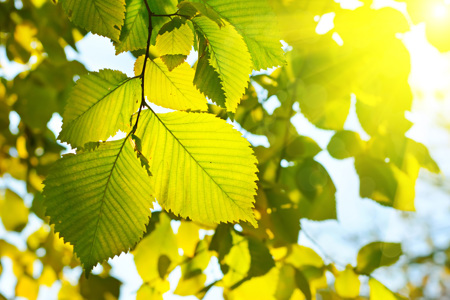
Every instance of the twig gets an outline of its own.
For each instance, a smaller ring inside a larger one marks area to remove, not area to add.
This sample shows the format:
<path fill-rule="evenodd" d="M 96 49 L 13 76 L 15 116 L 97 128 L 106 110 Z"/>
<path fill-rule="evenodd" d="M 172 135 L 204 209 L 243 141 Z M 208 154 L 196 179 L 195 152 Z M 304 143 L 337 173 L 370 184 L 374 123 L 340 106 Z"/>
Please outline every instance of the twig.
<path fill-rule="evenodd" d="M 137 116 L 136 121 L 131 132 L 132 133 L 134 133 L 137 129 L 138 124 L 140 116 L 142 109 L 145 106 L 149 107 L 148 106 L 145 100 L 144 81 L 145 83 L 145 73 L 147 61 L 149 57 L 149 50 L 151 42 L 151 38 L 153 29 L 152 23 L 152 19 L 153 14 L 149 6 L 148 1 L 149 0 L 144 0 L 145 5 L 149 16 L 148 35 L 146 49 L 142 71 L 142 73 L 137 77 L 141 78 L 141 101 L 139 109 Z"/>

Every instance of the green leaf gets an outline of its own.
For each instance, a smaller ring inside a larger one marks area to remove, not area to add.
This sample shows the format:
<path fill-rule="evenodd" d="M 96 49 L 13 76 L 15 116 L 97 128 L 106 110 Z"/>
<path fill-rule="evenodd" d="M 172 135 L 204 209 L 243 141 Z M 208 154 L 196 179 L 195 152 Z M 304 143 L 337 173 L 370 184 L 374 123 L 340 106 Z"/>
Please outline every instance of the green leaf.
<path fill-rule="evenodd" d="M 151 11 L 155 14 L 172 14 L 177 12 L 177 8 L 178 0 L 153 0 L 148 2 Z M 154 45 L 156 41 L 156 37 L 159 31 L 162 27 L 169 20 L 165 17 L 152 17 L 152 24 L 153 30 L 151 40 L 151 44 Z M 145 0 L 140 0 L 143 1 Z"/>
<path fill-rule="evenodd" d="M 310 286 L 308 280 L 305 276 L 301 270 L 296 269 L 295 272 L 295 281 L 298 288 L 300 289 L 307 300 L 311 300 L 312 299 L 312 295 Z"/>
<path fill-rule="evenodd" d="M 65 241 L 74 245 L 74 251 L 80 259 L 87 275 L 96 264 L 130 249 L 137 243 L 144 233 L 149 219 L 153 198 L 146 171 L 142 168 L 131 145 L 126 138 L 118 141 L 101 143 L 96 150 L 85 151 L 76 155 L 66 155 L 55 164 L 50 174 L 45 181 L 44 196 L 47 209 L 46 213 L 50 218 L 50 223 L 55 225 L 55 229 Z"/>
<path fill-rule="evenodd" d="M 178 17 L 176 17 L 167 23 L 163 25 L 158 34 L 156 38 L 156 48 L 161 56 L 166 55 L 189 55 L 190 52 L 193 45 L 194 36 L 192 31 L 188 24 Z"/>
<path fill-rule="evenodd" d="M 280 189 L 275 188 L 271 189 L 263 190 L 260 188 L 258 191 L 257 200 L 255 205 L 261 215 L 261 219 L 259 222 L 261 231 L 265 228 L 269 229 L 273 235 L 270 238 L 275 247 L 283 246 L 297 242 L 300 229 L 300 214 L 298 210 L 294 208 L 294 204 L 284 192 Z"/>
<path fill-rule="evenodd" d="M 246 45 L 242 38 L 236 30 L 230 24 L 220 27 L 208 18 L 200 15 L 192 20 L 196 26 L 197 29 L 207 41 L 207 49 L 210 56 L 209 62 L 218 74 L 226 97 L 226 106 L 228 111 L 235 112 L 241 98 L 244 93 L 249 81 L 249 76 L 252 70 L 251 58 Z"/>
<path fill-rule="evenodd" d="M 47 85 L 44 85 L 28 76 L 24 79 L 17 77 L 14 81 L 14 89 L 18 97 L 17 101 L 14 103 L 13 108 L 19 114 L 22 121 L 28 126 L 34 129 L 44 130 L 48 122 L 51 118 L 53 112 L 57 110 L 57 93 L 55 89 Z"/>
<path fill-rule="evenodd" d="M 271 8 L 266 0 L 237 0 L 233 1 L 221 0 L 199 0 L 214 10 L 222 18 L 230 23 L 244 39 L 250 53 L 253 63 L 254 68 L 257 70 L 264 69 L 285 64 L 285 62 L 279 36 L 275 24 L 277 19 Z"/>
<path fill-rule="evenodd" d="M 327 171 L 322 165 L 311 158 L 306 158 L 302 163 L 292 167 L 284 168 L 281 173 L 282 182 L 296 192 L 300 192 L 302 194 L 297 196 L 299 199 L 298 208 L 301 218 L 306 218 L 318 221 L 337 218 L 336 209 L 336 200 L 335 198 L 336 188 L 330 176 Z"/>
<path fill-rule="evenodd" d="M 194 81 L 195 86 L 210 99 L 220 106 L 226 109 L 225 100 L 225 95 L 219 75 L 213 67 L 209 63 L 210 57 L 209 53 L 205 52 L 204 51 L 204 55 L 199 57 L 195 74 Z"/>
<path fill-rule="evenodd" d="M 58 137 L 61 141 L 70 143 L 74 147 L 81 147 L 88 142 L 96 142 L 100 140 L 105 141 L 119 130 L 125 131 L 130 125 L 130 116 L 138 109 L 140 102 L 140 79 L 131 79 L 119 71 L 105 70 L 99 72 L 94 72 L 80 78 L 72 92 L 64 111 L 62 131 Z"/>
<path fill-rule="evenodd" d="M 339 131 L 335 133 L 335 134 L 331 139 L 327 147 L 327 149 L 331 156 L 337 159 L 344 159 L 350 157 L 359 155 L 363 151 L 365 147 L 365 142 L 361 140 L 360 135 L 355 132 L 345 130 Z"/>
<path fill-rule="evenodd" d="M 203 16 L 207 17 L 216 23 L 220 27 L 224 25 L 224 23 L 221 18 L 217 13 L 217 12 L 210 8 L 210 7 L 203 3 L 198 3 L 186 1 L 181 1 L 178 5 L 179 10 L 179 14 L 188 16 L 193 17 L 199 14 L 203 15 Z"/>
<path fill-rule="evenodd" d="M 81 296 L 86 300 L 105 299 L 112 297 L 118 299 L 120 294 L 120 289 L 122 282 L 115 278 L 110 276 L 105 277 L 97 275 L 92 275 L 87 279 L 81 275 L 79 280 L 80 292 Z"/>
<path fill-rule="evenodd" d="M 232 239 L 232 247 L 229 252 L 221 263 L 223 265 L 225 265 L 226 271 L 222 280 L 224 286 L 232 289 L 236 287 L 247 279 L 248 279 L 247 274 L 251 266 L 251 257 L 248 246 L 248 240 L 244 236 L 240 235 L 233 231 L 231 231 Z M 224 266 L 221 267 L 224 269 Z"/>
<path fill-rule="evenodd" d="M 311 158 L 315 156 L 322 150 L 318 144 L 311 138 L 306 136 L 296 136 L 291 142 L 287 144 L 285 151 L 285 159 L 291 161 L 299 160 L 307 158 Z"/>
<path fill-rule="evenodd" d="M 206 111 L 207 107 L 206 98 L 193 86 L 194 71 L 186 62 L 171 71 L 167 67 L 159 57 L 155 59 L 147 61 L 144 86 L 145 95 L 149 101 L 166 108 L 181 110 L 197 110 Z M 135 73 L 137 75 L 141 73 L 144 56 L 140 56 L 136 62 Z"/>
<path fill-rule="evenodd" d="M 224 121 L 208 114 L 177 112 L 162 114 L 156 114 L 151 111 L 147 110 L 142 112 L 136 135 L 142 139 L 142 153 L 150 161 L 150 170 L 153 175 L 150 179 L 151 184 L 155 187 L 155 197 L 164 209 L 169 210 L 182 217 L 208 224 L 224 222 L 236 222 L 240 220 L 247 221 L 256 226 L 252 210 L 255 192 L 257 176 L 256 160 L 248 143 L 240 134 Z"/>
<path fill-rule="evenodd" d="M 261 241 L 257 239 L 252 237 L 248 237 L 248 249 L 250 254 L 251 260 L 250 267 L 248 271 L 248 277 L 262 276 L 271 270 L 275 265 L 274 260 L 269 250 L 265 244 Z"/>
<path fill-rule="evenodd" d="M 131 51 L 141 49 L 145 49 L 146 47 L 148 35 L 148 27 L 149 19 L 144 0 L 126 0 L 126 10 L 124 24 L 120 36 L 120 40 L 115 43 L 116 54 L 126 51 Z"/>
<path fill-rule="evenodd" d="M 357 263 L 356 272 L 367 275 L 371 274 L 374 270 L 380 267 L 387 266 L 394 264 L 399 259 L 402 254 L 401 244 L 395 243 L 373 242 L 361 248 L 358 253 L 357 259 Z"/>
<path fill-rule="evenodd" d="M 300 106 L 301 113 L 313 124 L 319 128 L 326 129 L 339 130 L 343 129 L 350 107 L 351 94 L 352 90 L 348 83 L 348 78 L 340 71 L 352 65 L 346 61 L 342 61 L 343 51 L 336 43 L 328 37 L 322 37 L 320 43 L 316 43 L 309 47 L 307 51 L 295 52 L 288 56 L 291 69 L 294 77 L 290 80 L 295 80 L 294 87 L 294 94 Z M 287 81 L 282 76 L 279 81 Z"/>
<path fill-rule="evenodd" d="M 414 201 L 415 195 L 415 182 L 420 168 L 416 168 L 414 174 L 408 174 L 404 172 L 392 163 L 387 163 L 381 160 L 372 158 L 366 155 L 361 155 L 355 158 L 355 168 L 360 178 L 360 196 L 370 198 L 383 205 L 393 207 L 400 210 L 409 211 L 415 211 Z"/>
<path fill-rule="evenodd" d="M 119 41 L 120 32 L 124 21 L 125 13 L 125 0 L 61 0 L 64 9 L 73 23 L 91 32 L 110 38 L 115 41 Z"/>

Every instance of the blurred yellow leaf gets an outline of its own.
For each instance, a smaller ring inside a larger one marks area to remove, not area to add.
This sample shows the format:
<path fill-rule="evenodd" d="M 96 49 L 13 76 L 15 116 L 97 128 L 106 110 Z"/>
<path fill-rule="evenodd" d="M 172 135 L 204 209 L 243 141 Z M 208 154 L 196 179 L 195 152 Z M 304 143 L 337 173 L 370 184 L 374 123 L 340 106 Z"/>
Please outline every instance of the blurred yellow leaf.
<path fill-rule="evenodd" d="M 0 217 L 6 230 L 11 231 L 15 231 L 19 232 L 25 227 L 28 222 L 28 209 L 25 205 L 22 198 L 12 191 L 7 188 L 4 199 L 0 199 Z"/>
<path fill-rule="evenodd" d="M 18 280 L 15 291 L 15 295 L 18 297 L 23 297 L 32 300 L 37 298 L 39 290 L 39 285 L 37 281 L 27 275 L 22 275 Z"/>
<path fill-rule="evenodd" d="M 58 300 L 84 300 L 82 296 L 80 295 L 78 286 L 74 286 L 70 284 L 71 283 L 63 279 L 62 284 L 62 286 L 58 294 Z"/>
<path fill-rule="evenodd" d="M 337 293 L 340 297 L 345 298 L 355 298 L 359 295 L 360 285 L 360 281 L 357 274 L 355 274 L 351 265 L 348 265 L 345 270 L 341 271 L 336 277 L 334 285 Z"/>
<path fill-rule="evenodd" d="M 391 291 L 378 281 L 375 279 L 371 278 L 369 281 L 370 293 L 370 299 L 373 300 L 400 300 L 404 298 L 397 295 Z"/>
<path fill-rule="evenodd" d="M 313 249 L 303 246 L 297 245 L 293 245 L 291 252 L 286 259 L 285 262 L 291 264 L 297 268 L 301 268 L 305 266 L 313 266 L 321 269 L 325 265 L 322 259 Z"/>
<path fill-rule="evenodd" d="M 43 270 L 40 277 L 39 276 L 38 282 L 39 284 L 44 285 L 50 287 L 52 286 L 54 282 L 58 279 L 53 269 L 49 266 L 44 266 Z"/>
<path fill-rule="evenodd" d="M 177 239 L 178 246 L 182 248 L 185 256 L 189 257 L 193 257 L 195 253 L 198 241 L 199 241 L 199 232 L 200 226 L 193 222 L 188 222 L 182 221 L 180 226 L 176 235 Z"/>
<path fill-rule="evenodd" d="M 153 231 L 139 243 L 133 253 L 136 266 L 139 273 L 144 282 L 149 282 L 165 276 L 165 274 L 160 274 L 161 272 L 159 268 L 162 257 L 165 257 L 169 263 L 166 267 L 165 271 L 170 270 L 178 263 L 179 259 L 178 248 L 176 238 L 171 227 L 169 218 L 165 213 L 161 213 L 159 222 L 156 226 L 155 230 Z"/>
<path fill-rule="evenodd" d="M 208 250 L 208 246 L 207 241 L 203 240 L 199 242 L 195 252 L 195 256 L 191 259 L 181 265 L 182 277 L 178 283 L 177 287 L 173 293 L 182 296 L 196 295 L 200 298 L 202 297 L 198 294 L 204 287 L 205 282 L 207 278 L 203 272 L 209 264 L 211 258 L 211 254 Z"/>
<path fill-rule="evenodd" d="M 170 285 L 169 282 L 165 281 L 166 280 L 156 279 L 158 280 L 152 284 L 154 285 L 151 286 L 147 284 L 143 284 L 139 289 L 136 296 L 136 300 L 163 300 L 163 299 L 162 295 L 170 289 Z"/>
<path fill-rule="evenodd" d="M 249 299 L 268 300 L 275 300 L 275 294 L 277 286 L 277 282 L 279 274 L 279 268 L 273 268 L 263 276 L 253 278 L 245 282 L 235 289 L 234 289 L 227 293 L 227 299 L 234 300 L 245 300 Z"/>

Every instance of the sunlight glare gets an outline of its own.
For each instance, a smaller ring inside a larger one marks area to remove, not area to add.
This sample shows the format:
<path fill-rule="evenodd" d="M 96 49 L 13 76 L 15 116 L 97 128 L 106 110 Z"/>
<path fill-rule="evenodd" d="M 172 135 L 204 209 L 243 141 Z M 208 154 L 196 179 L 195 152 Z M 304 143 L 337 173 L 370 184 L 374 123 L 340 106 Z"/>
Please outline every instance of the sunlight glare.
<path fill-rule="evenodd" d="M 448 17 L 448 11 L 446 5 L 442 4 L 436 4 L 433 8 L 433 15 L 434 17 L 439 19 L 443 19 L 447 17 Z"/>

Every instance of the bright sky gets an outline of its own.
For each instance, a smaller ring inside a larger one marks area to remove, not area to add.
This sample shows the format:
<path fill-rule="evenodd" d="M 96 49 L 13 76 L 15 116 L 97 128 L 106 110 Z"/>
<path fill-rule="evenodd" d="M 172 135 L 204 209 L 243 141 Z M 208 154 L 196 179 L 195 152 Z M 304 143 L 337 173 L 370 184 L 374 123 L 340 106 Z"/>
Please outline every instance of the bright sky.
<path fill-rule="evenodd" d="M 416 201 L 417 213 L 406 213 L 383 207 L 368 199 L 360 200 L 358 191 L 359 181 L 351 159 L 339 161 L 331 158 L 327 152 L 323 150 L 316 159 L 323 164 L 330 174 L 337 188 L 337 207 L 339 221 L 313 222 L 302 220 L 302 226 L 309 235 L 314 237 L 318 244 L 327 251 L 326 255 L 343 264 L 354 263 L 358 248 L 369 242 L 376 240 L 403 242 L 407 252 L 415 255 L 427 253 L 430 249 L 424 238 L 429 234 L 435 242 L 443 247 L 448 246 L 450 223 L 448 216 L 450 212 L 449 195 L 430 183 L 431 179 L 440 179 L 423 172 L 418 180 L 416 188 Z M 438 122 L 448 122 L 443 114 L 450 112 L 450 54 L 441 54 L 426 41 L 423 25 L 417 25 L 402 38 L 411 53 L 412 67 L 410 82 L 415 96 L 414 109 L 407 117 L 415 123 L 408 136 L 426 145 L 442 169 L 444 175 L 450 175 L 450 161 L 447 156 L 450 145 L 450 134 Z M 77 44 L 79 52 L 75 52 L 69 48 L 66 49 L 69 59 L 77 59 L 86 65 L 89 70 L 94 71 L 105 68 L 118 69 L 133 77 L 134 58 L 129 54 L 114 55 L 114 49 L 111 43 L 105 38 L 90 34 Z M 135 268 L 131 254 L 123 255 L 109 262 L 114 266 L 112 274 L 124 282 L 121 293 L 121 299 L 129 299 L 137 290 L 142 282 Z M 317 129 L 304 118 L 300 113 L 291 120 L 302 134 L 314 138 L 325 149 L 333 133 Z M 5 270 L 0 278 L 0 292 L 9 297 L 13 296 L 14 279 L 6 274 L 11 271 L 11 263 L 6 259 L 1 259 Z M 3 68 L 0 72 L 0 76 L 11 78 L 24 69 L 21 65 L 7 62 L 4 48 L 0 48 L 0 62 Z M 374 274 L 390 287 L 395 290 L 405 284 L 397 273 L 380 269 Z M 24 246 L 25 237 L 38 228 L 41 223 L 37 218 L 33 218 L 30 225 L 18 236 L 9 234 L 7 238 L 16 244 Z M 359 132 L 362 136 L 366 136 L 359 124 L 353 107 L 344 128 Z M 8 186 L 23 196 L 25 189 L 23 184 L 7 178 L 0 180 L 0 187 Z M 38 299 L 52 299 L 58 290 L 60 285 L 56 284 L 51 289 L 43 288 Z M 213 262 L 207 270 L 209 275 L 208 283 L 221 276 L 217 262 Z M 48 126 L 56 133 L 60 131 L 61 117 L 55 114 Z M 299 239 L 300 244 L 312 247 L 324 256 L 320 249 L 302 233 Z M 207 295 L 207 299 L 221 299 L 221 288 L 213 288 Z M 172 292 L 180 275 L 180 271 L 176 270 L 170 278 Z M 11 129 L 15 130 L 19 121 L 18 116 L 13 113 L 11 117 Z M 67 276 L 75 282 L 82 270 L 67 272 Z M 250 135 L 245 136 L 252 141 L 265 144 L 266 140 Z M 164 299 L 197 299 L 176 296 L 168 292 Z M 278 101 L 274 99 L 267 104 L 269 111 L 274 109 Z M 0 238 L 5 238 L 6 232 L 0 224 Z M 443 17 L 440 9 L 435 8 L 435 17 Z M 25 197 L 29 204 L 32 199 Z M 328 26 L 325 21 L 323 31 Z"/>

